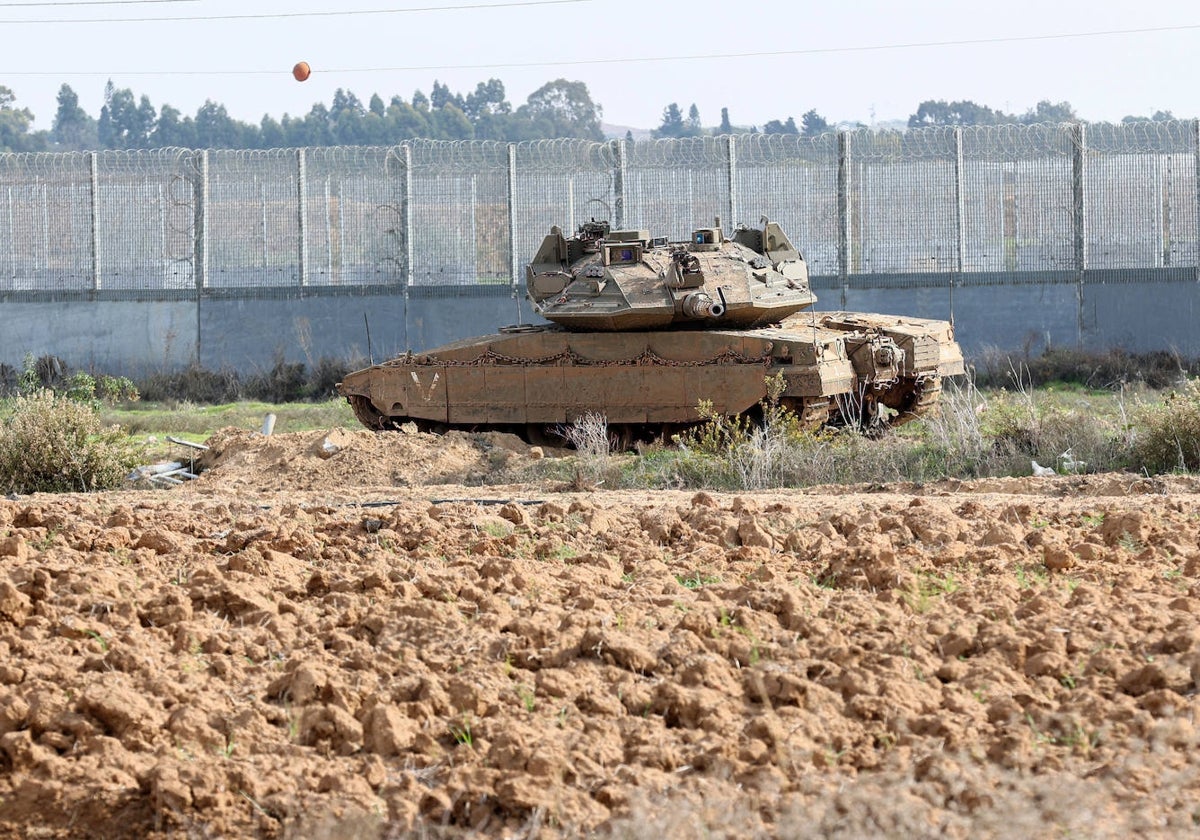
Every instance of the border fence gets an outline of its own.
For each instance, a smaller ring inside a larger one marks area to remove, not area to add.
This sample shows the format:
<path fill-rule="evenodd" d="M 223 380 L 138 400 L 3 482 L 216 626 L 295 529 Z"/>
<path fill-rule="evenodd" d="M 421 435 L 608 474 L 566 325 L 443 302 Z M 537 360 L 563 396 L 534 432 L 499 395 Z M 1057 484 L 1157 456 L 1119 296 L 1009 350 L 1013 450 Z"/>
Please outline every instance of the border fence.
<path fill-rule="evenodd" d="M 455 304 L 439 304 L 449 325 L 418 335 L 421 340 L 490 331 L 513 318 L 496 319 L 496 298 L 520 296 L 524 263 L 554 223 L 568 230 L 590 217 L 679 239 L 718 216 L 726 229 L 766 217 L 781 223 L 805 254 L 824 306 L 861 308 L 889 290 L 910 290 L 916 304 L 885 310 L 944 316 L 991 305 L 972 288 L 1038 287 L 1040 306 L 1054 309 L 1053 317 L 1015 319 L 1012 345 L 1022 341 L 1028 325 L 1051 341 L 1123 340 L 1088 327 L 1102 309 L 1087 304 L 1091 286 L 1197 283 L 1200 270 L 1200 121 L 1187 121 L 842 131 L 813 138 L 761 134 L 636 141 L 409 141 L 393 147 L 335 147 L 253 151 L 176 149 L 0 155 L 0 315 L 18 303 L 65 303 L 302 300 L 368 296 L 404 299 L 404 345 L 413 346 L 408 300 L 482 300 L 483 323 L 449 314 Z M 203 315 L 197 315 L 195 347 L 175 355 L 178 361 L 202 358 Z M 0 339 L 0 360 L 13 351 Z"/>

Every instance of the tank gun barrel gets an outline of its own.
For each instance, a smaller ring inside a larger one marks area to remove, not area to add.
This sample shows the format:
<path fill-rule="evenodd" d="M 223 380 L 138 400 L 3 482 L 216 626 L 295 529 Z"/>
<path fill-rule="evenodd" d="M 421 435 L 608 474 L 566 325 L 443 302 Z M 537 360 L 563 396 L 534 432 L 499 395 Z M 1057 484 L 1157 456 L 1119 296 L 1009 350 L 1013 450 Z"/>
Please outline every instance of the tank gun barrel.
<path fill-rule="evenodd" d="M 724 315 L 726 310 L 723 304 L 714 300 L 707 294 L 698 292 L 687 295 L 682 302 L 682 311 L 685 316 L 693 319 L 720 318 Z"/>

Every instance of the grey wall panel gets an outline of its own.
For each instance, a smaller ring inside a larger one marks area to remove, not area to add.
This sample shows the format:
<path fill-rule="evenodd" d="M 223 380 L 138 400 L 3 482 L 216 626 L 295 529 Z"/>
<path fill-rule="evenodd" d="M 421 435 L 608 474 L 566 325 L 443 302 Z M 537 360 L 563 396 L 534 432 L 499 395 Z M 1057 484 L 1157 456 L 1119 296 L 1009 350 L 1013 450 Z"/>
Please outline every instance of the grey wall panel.
<path fill-rule="evenodd" d="M 1084 327 L 1083 346 L 1091 350 L 1102 350 L 1117 346 L 1132 352 L 1165 350 L 1178 352 L 1185 356 L 1200 356 L 1200 284 L 1193 282 L 1150 282 L 1134 285 L 1084 285 L 1082 317 Z"/>
<path fill-rule="evenodd" d="M 285 299 L 245 299 L 203 300 L 200 309 L 201 339 L 201 366 L 214 369 L 225 367 L 241 370 L 268 369 L 279 359 L 310 364 L 324 357 L 341 359 L 366 358 L 368 354 L 367 330 L 369 325 L 371 354 L 377 362 L 410 349 L 419 351 L 473 335 L 492 332 L 517 320 L 516 304 L 507 297 L 429 299 L 412 297 L 406 304 L 402 294 L 374 296 L 321 297 Z M 528 304 L 522 308 L 529 321 Z"/>
<path fill-rule="evenodd" d="M 185 366 L 194 358 L 197 346 L 197 315 L 195 303 L 185 301 L 58 301 L 54 302 L 0 302 L 0 361 L 21 369 L 25 354 L 59 356 L 73 368 L 88 369 L 113 375 L 139 375 L 151 371 Z"/>
<path fill-rule="evenodd" d="M 1076 346 L 1078 338 L 1078 312 L 1076 286 L 1061 284 L 1015 286 L 982 286 L 954 289 L 953 316 L 956 336 L 968 357 L 990 349 L 1010 350 L 1028 349 L 1036 353 L 1048 346 Z M 951 318 L 951 300 L 948 288 L 849 290 L 846 309 L 930 318 L 947 319 Z M 821 301 L 822 309 L 837 309 L 840 302 L 833 293 L 826 292 Z"/>

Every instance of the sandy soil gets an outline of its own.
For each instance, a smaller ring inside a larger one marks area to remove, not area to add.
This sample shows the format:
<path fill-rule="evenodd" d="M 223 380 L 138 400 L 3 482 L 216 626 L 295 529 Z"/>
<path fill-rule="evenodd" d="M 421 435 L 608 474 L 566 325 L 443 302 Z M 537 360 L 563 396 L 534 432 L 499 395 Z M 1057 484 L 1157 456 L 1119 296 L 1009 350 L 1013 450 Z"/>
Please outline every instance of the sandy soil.
<path fill-rule="evenodd" d="M 0 499 L 0 837 L 576 837 L 946 836 L 953 837 L 1177 837 L 1197 834 L 1200 823 L 1200 698 L 1200 497 L 1196 481 L 1116 475 L 739 494 L 680 492 L 555 492 L 546 485 L 476 485 L 541 455 L 508 437 L 335 431 L 266 437 L 230 430 L 217 435 L 202 478 L 178 489 Z"/>

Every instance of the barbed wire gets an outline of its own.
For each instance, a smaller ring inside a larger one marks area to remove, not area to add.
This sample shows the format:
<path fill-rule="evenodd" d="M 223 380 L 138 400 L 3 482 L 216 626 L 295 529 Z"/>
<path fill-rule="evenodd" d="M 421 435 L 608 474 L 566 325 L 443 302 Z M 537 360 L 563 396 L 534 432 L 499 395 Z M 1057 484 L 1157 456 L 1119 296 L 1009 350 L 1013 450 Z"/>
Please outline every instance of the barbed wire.
<path fill-rule="evenodd" d="M 1197 120 L 1164 120 L 1121 123 L 1060 123 L 956 127 L 934 126 L 904 130 L 860 128 L 814 136 L 757 133 L 681 138 L 597 141 L 568 138 L 523 141 L 410 139 L 392 146 L 347 146 L 305 147 L 309 162 L 357 168 L 383 166 L 408 146 L 414 166 L 434 170 L 507 168 L 510 147 L 520 166 L 562 172 L 610 169 L 617 165 L 622 143 L 627 166 L 649 168 L 701 167 L 727 164 L 729 141 L 733 140 L 739 164 L 799 163 L 827 163 L 838 155 L 839 134 L 847 138 L 853 157 L 866 160 L 953 159 L 956 153 L 956 134 L 961 136 L 964 155 L 975 158 L 990 157 L 1007 160 L 1071 154 L 1078 143 L 1080 124 L 1084 127 L 1087 149 L 1093 153 L 1181 153 L 1197 151 Z M 90 154 L 109 170 L 154 172 L 173 167 L 202 150 L 173 147 L 161 149 L 0 153 L 0 165 L 7 173 L 34 172 L 41 174 L 86 168 Z M 209 160 L 231 170 L 295 161 L 298 149 L 286 148 L 240 150 L 208 149 Z"/>
<path fill-rule="evenodd" d="M 1118 124 L 1099 123 L 1086 125 L 1086 147 L 1093 152 L 1125 154 L 1136 153 L 1178 154 L 1196 152 L 1198 125 L 1196 120 L 1164 120 L 1160 121 L 1136 121 Z"/>
<path fill-rule="evenodd" d="M 618 157 L 617 141 L 600 142 L 570 138 L 527 141 L 516 144 L 515 154 L 518 167 L 537 170 L 555 174 L 584 172 L 598 170 L 610 171 L 617 165 Z"/>
<path fill-rule="evenodd" d="M 452 170 L 460 172 L 508 168 L 509 143 L 489 140 L 463 140 L 447 141 L 417 139 L 406 141 L 403 145 L 411 149 L 413 168 L 434 171 Z"/>
<path fill-rule="evenodd" d="M 770 165 L 784 162 L 793 163 L 827 164 L 836 163 L 838 151 L 838 135 L 831 132 L 813 137 L 806 137 L 801 135 L 763 134 L 732 135 L 735 145 L 738 166 L 751 165 Z"/>

